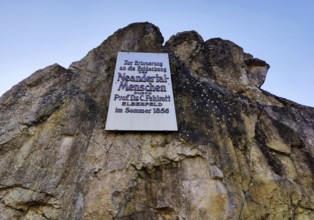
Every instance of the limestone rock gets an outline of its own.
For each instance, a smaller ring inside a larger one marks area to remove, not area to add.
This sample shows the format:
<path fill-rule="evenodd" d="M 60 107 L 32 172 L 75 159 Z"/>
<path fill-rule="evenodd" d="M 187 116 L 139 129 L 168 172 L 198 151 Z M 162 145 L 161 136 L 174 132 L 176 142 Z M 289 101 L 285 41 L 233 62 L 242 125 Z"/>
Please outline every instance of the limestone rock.
<path fill-rule="evenodd" d="M 134 23 L 116 32 L 81 60 L 74 63 L 67 69 L 56 64 L 36 72 L 3 95 L 0 99 L 0 219 L 158 219 L 314 219 L 314 109 L 277 97 L 260 89 L 269 67 L 267 63 L 244 52 L 242 48 L 229 41 L 216 38 L 205 41 L 194 30 L 173 35 L 163 46 L 163 38 L 158 28 L 151 23 Z M 110 132 L 104 130 L 117 51 L 164 52 L 169 53 L 179 132 Z"/>
<path fill-rule="evenodd" d="M 255 85 L 257 87 L 261 87 L 263 84 L 266 78 L 267 72 L 270 67 L 266 62 L 257 58 L 248 58 L 250 59 L 245 59 L 245 63 L 247 67 L 247 72 L 250 83 L 251 84 Z"/>
<path fill-rule="evenodd" d="M 171 37 L 169 41 L 166 43 L 166 47 L 170 48 L 191 71 L 195 77 L 203 77 L 208 78 L 221 86 L 226 87 L 235 91 L 240 91 L 249 87 L 261 87 L 265 80 L 267 72 L 270 66 L 266 62 L 256 58 L 249 54 L 245 53 L 242 48 L 230 41 L 217 38 L 207 40 L 209 41 L 204 42 L 201 36 L 199 36 L 194 30 L 189 32 L 183 32 Z"/>

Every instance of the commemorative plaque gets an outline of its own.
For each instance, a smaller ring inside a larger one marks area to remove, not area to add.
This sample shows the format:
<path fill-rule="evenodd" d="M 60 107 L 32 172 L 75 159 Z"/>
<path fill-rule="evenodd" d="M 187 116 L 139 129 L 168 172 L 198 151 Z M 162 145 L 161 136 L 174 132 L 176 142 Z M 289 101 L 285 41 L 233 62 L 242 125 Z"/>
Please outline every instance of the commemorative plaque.
<path fill-rule="evenodd" d="M 127 52 L 119 52 L 117 58 L 108 111 L 106 125 L 106 130 L 119 130 L 160 131 L 177 131 L 177 125 L 170 70 L 168 53 L 149 53 Z"/>

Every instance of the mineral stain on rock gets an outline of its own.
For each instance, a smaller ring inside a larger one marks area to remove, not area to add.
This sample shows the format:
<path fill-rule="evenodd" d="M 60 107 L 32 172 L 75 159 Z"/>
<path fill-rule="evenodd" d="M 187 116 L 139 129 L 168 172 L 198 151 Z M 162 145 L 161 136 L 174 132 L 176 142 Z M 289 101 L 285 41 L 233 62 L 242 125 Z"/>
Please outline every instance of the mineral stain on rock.
<path fill-rule="evenodd" d="M 183 219 L 314 219 L 314 109 L 273 95 L 260 88 L 265 80 L 269 64 L 244 52 L 242 48 L 230 41 L 216 38 L 205 41 L 196 31 L 186 31 L 174 35 L 164 44 L 159 28 L 150 23 L 134 23 L 117 31 L 99 46 L 91 51 L 81 60 L 73 63 L 68 69 L 55 64 L 38 71 L 8 91 L 0 99 L 0 219 Z M 117 51 L 168 53 L 170 63 L 179 132 L 109 132 L 104 130 Z"/>

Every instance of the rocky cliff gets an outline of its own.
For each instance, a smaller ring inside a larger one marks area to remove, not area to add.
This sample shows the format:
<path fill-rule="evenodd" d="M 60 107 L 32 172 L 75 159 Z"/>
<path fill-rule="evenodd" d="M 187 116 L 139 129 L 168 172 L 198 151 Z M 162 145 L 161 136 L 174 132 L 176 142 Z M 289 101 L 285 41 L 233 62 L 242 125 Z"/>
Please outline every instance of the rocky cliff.
<path fill-rule="evenodd" d="M 72 63 L 68 69 L 55 64 L 39 70 L 4 94 L 0 99 L 0 219 L 113 219 L 117 220 L 136 219 L 287 219 L 314 219 L 314 109 L 280 98 L 260 89 L 265 79 L 269 64 L 246 53 L 240 47 L 230 41 L 217 38 L 204 41 L 200 35 L 193 31 L 179 33 L 173 36 L 163 45 L 164 40 L 158 28 L 151 23 L 135 23 L 117 31 L 99 46 L 88 53 L 82 60 Z M 104 130 L 116 59 L 117 51 L 164 52 L 169 53 L 179 132 L 112 132 Z"/>

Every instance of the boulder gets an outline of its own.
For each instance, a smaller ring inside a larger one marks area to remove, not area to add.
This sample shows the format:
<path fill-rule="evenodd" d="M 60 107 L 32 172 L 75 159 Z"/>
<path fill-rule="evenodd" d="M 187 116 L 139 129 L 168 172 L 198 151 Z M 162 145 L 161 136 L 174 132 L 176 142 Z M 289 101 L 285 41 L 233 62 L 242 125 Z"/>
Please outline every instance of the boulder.
<path fill-rule="evenodd" d="M 55 64 L 37 71 L 0 97 L 0 219 L 113 219 L 117 220 L 136 219 L 289 219 L 314 219 L 314 109 L 281 98 L 260 89 L 265 79 L 269 64 L 243 51 L 241 47 L 230 41 L 216 38 L 205 41 L 194 31 L 181 32 L 173 36 L 163 45 L 163 38 L 158 27 L 150 23 L 133 23 L 119 30 L 79 61 L 72 63 L 68 69 Z M 175 132 L 157 132 L 105 131 L 105 125 L 116 59 L 118 51 L 169 53 L 172 81 L 179 130 Z"/>

